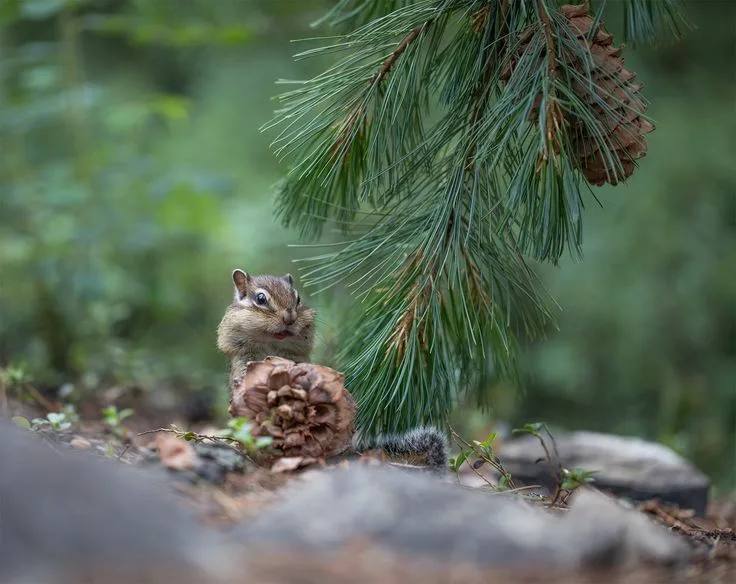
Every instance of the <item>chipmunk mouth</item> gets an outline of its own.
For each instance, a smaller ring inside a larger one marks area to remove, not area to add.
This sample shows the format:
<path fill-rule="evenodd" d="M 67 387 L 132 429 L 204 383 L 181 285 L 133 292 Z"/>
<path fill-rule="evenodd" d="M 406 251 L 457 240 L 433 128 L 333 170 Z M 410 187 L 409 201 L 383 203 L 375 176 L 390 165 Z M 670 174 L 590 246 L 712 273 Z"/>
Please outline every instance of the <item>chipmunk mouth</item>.
<path fill-rule="evenodd" d="M 274 337 L 279 340 L 282 340 L 293 335 L 294 334 L 289 331 L 282 331 L 277 333 L 273 333 L 273 337 Z"/>

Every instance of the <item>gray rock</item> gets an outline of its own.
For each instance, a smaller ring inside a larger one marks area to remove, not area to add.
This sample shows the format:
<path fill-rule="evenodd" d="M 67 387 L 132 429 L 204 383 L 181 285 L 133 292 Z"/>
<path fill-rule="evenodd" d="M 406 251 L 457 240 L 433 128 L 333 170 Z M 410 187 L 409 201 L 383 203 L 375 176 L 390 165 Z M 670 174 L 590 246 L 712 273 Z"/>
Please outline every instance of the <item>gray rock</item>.
<path fill-rule="evenodd" d="M 579 494 L 570 511 L 562 515 L 525 502 L 517 496 L 463 488 L 432 476 L 386 468 L 353 467 L 348 469 L 311 473 L 282 492 L 282 499 L 237 532 L 251 547 L 316 551 L 334 550 L 352 541 L 369 541 L 397 553 L 428 555 L 438 561 L 466 560 L 492 566 L 551 566 L 610 565 L 642 561 L 672 563 L 688 558 L 689 545 L 633 510 L 626 509 L 603 494 L 591 491 Z"/>
<path fill-rule="evenodd" d="M 655 498 L 687 508 L 693 509 L 699 514 L 704 514 L 707 505 L 709 485 L 708 478 L 687 461 L 665 446 L 635 438 L 589 432 L 577 432 L 568 434 L 555 435 L 561 463 L 564 467 L 571 468 L 578 467 L 594 471 L 595 487 L 635 500 L 645 500 Z M 550 489 L 554 489 L 556 467 L 540 459 L 544 458 L 544 452 L 538 441 L 530 435 L 503 444 L 499 451 L 501 461 L 517 482 L 524 484 L 540 484 Z"/>
<path fill-rule="evenodd" d="M 299 563 L 288 549 L 318 552 L 307 557 L 327 565 L 343 545 L 367 540 L 379 548 L 410 558 L 429 558 L 441 562 L 466 560 L 490 567 L 552 566 L 570 568 L 648 561 L 667 564 L 688 558 L 689 545 L 639 514 L 596 492 L 581 492 L 568 512 L 555 514 L 512 495 L 463 488 L 430 474 L 353 464 L 349 468 L 308 472 L 281 491 L 279 499 L 252 520 L 226 535 L 207 530 L 174 502 L 163 473 L 139 470 L 65 449 L 53 450 L 32 433 L 0 424 L 0 582 L 12 584 L 65 584 L 75 582 L 132 582 L 175 581 L 183 584 L 250 581 L 240 561 L 257 561 L 265 551 L 295 573 L 292 581 L 298 579 Z"/>
<path fill-rule="evenodd" d="M 222 484 L 225 480 L 227 473 L 234 472 L 243 472 L 249 464 L 248 460 L 244 454 L 237 452 L 233 449 L 221 444 L 193 444 L 194 448 L 201 462 L 195 472 L 197 476 L 213 484 Z M 251 463 L 250 467 L 255 467 Z"/>
<path fill-rule="evenodd" d="M 57 451 L 30 432 L 7 426 L 0 419 L 0 583 L 131 582 L 167 580 L 182 582 L 213 581 L 222 564 L 220 550 L 224 549 L 217 535 L 205 532 L 198 523 L 173 501 L 170 490 L 158 482 L 157 475 L 61 448 Z"/>

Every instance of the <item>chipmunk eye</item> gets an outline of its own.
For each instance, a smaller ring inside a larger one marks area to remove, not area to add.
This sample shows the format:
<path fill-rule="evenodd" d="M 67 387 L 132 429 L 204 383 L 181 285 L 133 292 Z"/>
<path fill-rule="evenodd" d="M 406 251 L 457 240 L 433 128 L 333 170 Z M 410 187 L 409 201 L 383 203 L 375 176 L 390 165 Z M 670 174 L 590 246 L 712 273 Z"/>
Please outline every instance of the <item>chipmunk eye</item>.
<path fill-rule="evenodd" d="M 261 292 L 260 292 L 255 296 L 255 300 L 258 305 L 262 305 L 262 306 L 267 304 L 267 298 L 265 294 Z"/>
<path fill-rule="evenodd" d="M 296 304 L 297 306 L 300 305 L 301 300 L 299 295 L 297 294 L 296 300 Z"/>

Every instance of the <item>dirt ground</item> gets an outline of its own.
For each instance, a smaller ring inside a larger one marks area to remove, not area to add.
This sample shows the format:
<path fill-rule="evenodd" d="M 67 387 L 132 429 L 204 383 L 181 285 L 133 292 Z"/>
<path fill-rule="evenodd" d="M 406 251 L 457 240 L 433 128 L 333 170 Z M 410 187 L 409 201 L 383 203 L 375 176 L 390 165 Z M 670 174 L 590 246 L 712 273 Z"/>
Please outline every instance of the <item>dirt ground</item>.
<path fill-rule="evenodd" d="M 267 551 L 248 561 L 248 582 L 349 582 L 356 584 L 372 582 L 391 583 L 418 581 L 427 583 L 452 582 L 474 583 L 499 581 L 525 583 L 557 582 L 571 584 L 618 582 L 636 583 L 665 582 L 736 582 L 736 497 L 727 497 L 712 501 L 706 517 L 696 517 L 691 511 L 661 504 L 656 499 L 640 504 L 639 509 L 665 528 L 683 536 L 695 550 L 694 559 L 685 566 L 662 568 L 647 566 L 576 570 L 506 570 L 490 569 L 460 562 L 441 563 L 428 557 L 402 556 L 368 542 L 355 541 L 330 554 L 289 553 L 287 557 Z M 294 473 L 278 473 L 248 462 L 244 471 L 225 471 L 214 481 L 182 469 L 167 468 L 170 485 L 181 504 L 193 510 L 202 523 L 226 530 L 231 526 L 255 516 L 270 505 L 278 504 L 279 489 L 294 478 Z M 110 458 L 127 465 L 162 467 L 157 450 L 157 434 L 147 432 L 176 422 L 185 427 L 188 422 L 181 413 L 157 411 L 137 404 L 136 415 L 127 420 L 123 429 L 114 432 L 98 418 L 86 417 L 99 410 L 98 404 L 89 403 L 79 407 L 82 419 L 64 432 L 41 431 L 37 433 L 54 448 L 84 451 L 91 456 Z M 40 404 L 24 404 L 11 401 L 8 406 L 9 414 L 31 417 L 45 414 Z M 191 426 L 192 430 L 205 434 L 216 431 L 211 424 L 201 422 Z M 353 464 L 379 464 L 373 459 L 357 459 L 338 463 L 345 466 Z"/>

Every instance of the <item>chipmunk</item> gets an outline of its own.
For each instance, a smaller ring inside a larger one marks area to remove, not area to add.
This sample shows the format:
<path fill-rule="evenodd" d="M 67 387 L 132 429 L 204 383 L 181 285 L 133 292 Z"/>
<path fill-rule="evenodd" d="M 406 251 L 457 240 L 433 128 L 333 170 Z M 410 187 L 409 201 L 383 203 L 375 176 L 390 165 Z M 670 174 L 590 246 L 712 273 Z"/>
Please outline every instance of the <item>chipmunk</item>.
<path fill-rule="evenodd" d="M 248 361 L 262 360 L 268 356 L 278 356 L 297 362 L 308 362 L 313 348 L 315 311 L 302 303 L 291 274 L 283 276 L 263 275 L 251 276 L 241 269 L 235 269 L 232 274 L 234 289 L 234 299 L 227 309 L 218 327 L 217 347 L 231 359 L 229 382 L 231 390 L 242 380 Z M 353 450 L 358 453 L 374 450 L 381 450 L 391 457 L 420 457 L 423 463 L 437 471 L 447 467 L 447 442 L 445 436 L 435 428 L 423 427 L 399 434 L 388 434 L 354 441 Z"/>
<path fill-rule="evenodd" d="M 261 275 L 251 275 L 240 269 L 235 269 L 232 274 L 234 289 L 234 299 L 227 309 L 218 327 L 217 336 L 217 347 L 231 359 L 230 387 L 234 387 L 244 374 L 248 361 L 261 360 L 268 356 L 278 356 L 297 362 L 309 361 L 314 341 L 314 325 L 315 311 L 303 304 L 290 273 L 283 276 Z"/>

